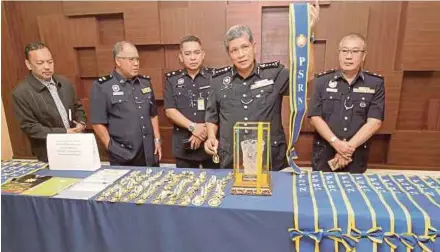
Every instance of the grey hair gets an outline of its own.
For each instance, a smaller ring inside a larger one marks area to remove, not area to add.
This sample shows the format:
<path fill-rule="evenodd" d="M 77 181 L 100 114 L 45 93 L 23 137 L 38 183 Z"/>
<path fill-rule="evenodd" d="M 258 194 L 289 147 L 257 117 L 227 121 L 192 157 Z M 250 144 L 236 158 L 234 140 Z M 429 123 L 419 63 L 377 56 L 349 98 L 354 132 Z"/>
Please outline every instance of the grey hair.
<path fill-rule="evenodd" d="M 123 51 L 125 45 L 129 45 L 135 47 L 135 45 L 130 42 L 126 41 L 121 41 L 116 43 L 115 43 L 112 49 L 112 54 L 114 59 L 116 59 L 117 55 L 122 51 Z"/>
<path fill-rule="evenodd" d="M 356 38 L 361 40 L 362 41 L 363 41 L 364 46 L 363 50 L 367 51 L 367 47 L 366 38 L 362 35 L 358 33 L 350 33 L 348 34 L 343 37 L 342 38 L 339 43 L 339 47 L 340 47 L 343 41 L 347 39 L 351 39 Z"/>
<path fill-rule="evenodd" d="M 241 37 L 244 35 L 246 35 L 250 42 L 253 43 L 253 35 L 251 30 L 248 26 L 244 25 L 236 25 L 231 27 L 230 27 L 226 34 L 226 38 L 224 42 L 225 47 L 228 52 L 229 50 L 229 42 L 233 40 Z"/>

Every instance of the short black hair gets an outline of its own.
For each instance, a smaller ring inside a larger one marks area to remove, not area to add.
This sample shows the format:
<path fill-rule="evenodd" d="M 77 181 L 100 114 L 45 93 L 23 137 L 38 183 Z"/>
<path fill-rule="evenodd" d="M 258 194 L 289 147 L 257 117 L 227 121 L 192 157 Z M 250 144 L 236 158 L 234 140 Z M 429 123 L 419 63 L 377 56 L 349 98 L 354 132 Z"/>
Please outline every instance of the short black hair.
<path fill-rule="evenodd" d="M 39 41 L 35 42 L 33 42 L 26 45 L 25 50 L 25 56 L 28 61 L 29 58 L 29 53 L 32 51 L 41 49 L 46 48 L 48 48 L 45 44 Z"/>
<path fill-rule="evenodd" d="M 180 49 L 181 49 L 184 43 L 187 42 L 196 42 L 200 44 L 201 45 L 202 45 L 201 41 L 197 36 L 193 35 L 188 35 L 190 36 L 184 36 L 186 37 L 182 38 L 179 44 Z"/>

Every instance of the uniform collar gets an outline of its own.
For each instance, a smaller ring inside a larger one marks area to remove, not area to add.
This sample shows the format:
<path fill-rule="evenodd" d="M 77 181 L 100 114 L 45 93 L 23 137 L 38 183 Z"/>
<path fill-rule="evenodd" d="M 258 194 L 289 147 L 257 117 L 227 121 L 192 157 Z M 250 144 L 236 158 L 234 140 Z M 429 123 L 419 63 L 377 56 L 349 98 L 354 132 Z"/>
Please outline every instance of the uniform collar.
<path fill-rule="evenodd" d="M 333 79 L 335 80 L 344 79 L 345 81 L 345 78 L 344 78 L 342 70 L 337 70 L 334 74 L 334 75 Z M 355 83 L 356 82 L 358 78 L 362 78 L 360 79 L 365 80 L 365 76 L 363 70 L 361 69 L 358 74 L 354 79 L 353 83 Z"/>
<path fill-rule="evenodd" d="M 206 71 L 204 67 L 201 67 L 199 71 L 196 75 L 194 79 L 198 76 L 200 75 L 201 76 L 206 79 L 208 79 L 208 77 Z M 188 73 L 187 69 L 185 67 L 182 71 L 182 75 L 187 75 L 190 79 L 191 77 Z"/>
<path fill-rule="evenodd" d="M 137 76 L 130 80 L 131 79 L 127 79 L 120 74 L 115 70 L 114 70 L 112 74 L 116 79 L 118 83 L 119 84 L 123 86 L 128 82 L 132 83 L 132 84 L 136 82 L 137 79 L 139 82 L 139 80 L 138 76 Z"/>
<path fill-rule="evenodd" d="M 62 86 L 61 85 L 61 82 L 57 81 L 55 77 L 53 75 L 51 81 L 46 81 L 38 79 L 34 74 L 30 71 L 27 77 L 26 78 L 29 84 L 38 92 L 42 92 L 49 84 L 49 83 L 53 83 L 58 87 Z"/>
<path fill-rule="evenodd" d="M 257 75 L 257 76 L 261 77 L 261 69 L 260 64 L 255 61 L 254 62 L 254 67 L 252 73 L 246 78 L 249 78 L 253 76 L 253 75 Z M 236 68 L 234 64 L 231 69 L 231 74 L 233 78 L 237 76 L 239 76 L 238 71 L 237 72 Z M 241 75 L 240 78 L 242 78 Z"/>

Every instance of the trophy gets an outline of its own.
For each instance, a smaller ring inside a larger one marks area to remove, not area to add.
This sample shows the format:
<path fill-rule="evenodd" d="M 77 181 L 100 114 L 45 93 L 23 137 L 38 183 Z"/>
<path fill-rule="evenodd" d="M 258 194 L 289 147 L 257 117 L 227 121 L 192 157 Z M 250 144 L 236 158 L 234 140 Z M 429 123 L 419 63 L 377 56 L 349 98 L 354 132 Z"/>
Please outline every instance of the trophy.
<path fill-rule="evenodd" d="M 234 127 L 233 132 L 233 158 L 234 180 L 233 185 L 231 190 L 231 194 L 251 195 L 271 195 L 271 179 L 270 175 L 271 165 L 270 125 L 268 122 L 237 122 Z"/>

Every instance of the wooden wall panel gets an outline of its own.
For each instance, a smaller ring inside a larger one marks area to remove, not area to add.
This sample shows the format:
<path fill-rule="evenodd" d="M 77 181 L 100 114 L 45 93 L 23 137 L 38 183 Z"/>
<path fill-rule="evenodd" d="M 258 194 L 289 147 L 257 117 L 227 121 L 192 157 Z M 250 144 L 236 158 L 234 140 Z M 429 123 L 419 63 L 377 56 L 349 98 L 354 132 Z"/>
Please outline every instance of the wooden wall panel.
<path fill-rule="evenodd" d="M 127 40 L 139 45 L 152 44 L 159 44 L 161 43 L 159 15 L 159 6 L 158 2 L 154 2 L 139 2 L 130 4 L 130 9 L 124 12 L 124 22 L 125 36 Z"/>
<path fill-rule="evenodd" d="M 440 2 L 432 2 L 428 3 L 424 2 L 409 2 L 407 7 L 405 33 L 402 54 L 402 62 L 404 70 L 423 71 L 440 70 L 440 52 L 439 48 L 440 34 L 440 20 L 439 16 L 440 10 Z"/>
<path fill-rule="evenodd" d="M 426 129 L 426 111 L 427 111 L 430 99 L 440 98 L 440 72 L 405 72 L 403 77 L 402 90 L 400 98 L 399 115 L 398 113 L 397 129 L 402 130 L 421 130 Z"/>
<path fill-rule="evenodd" d="M 178 43 L 183 36 L 193 34 L 201 38 L 206 55 L 205 66 L 218 67 L 229 65 L 230 61 L 223 44 L 227 28 L 237 24 L 248 24 L 252 30 L 257 47 L 257 62 L 278 60 L 288 66 L 288 1 L 218 1 L 210 2 L 188 1 L 112 2 L 108 1 L 86 2 L 8 2 L 2 2 L 3 69 L 2 96 L 15 157 L 30 157 L 30 153 L 26 137 L 19 129 L 13 113 L 10 93 L 18 82 L 28 72 L 19 56 L 23 54 L 23 48 L 29 42 L 41 39 L 48 44 L 54 57 L 56 72 L 64 75 L 74 83 L 78 94 L 88 111 L 91 84 L 97 77 L 108 74 L 115 68 L 111 50 L 115 42 L 125 40 L 133 42 L 139 50 L 141 61 L 140 73 L 151 77 L 157 100 L 162 136 L 164 140 L 164 162 L 174 162 L 171 152 L 172 126 L 164 114 L 162 97 L 165 72 L 182 68 L 178 59 L 179 48 Z M 437 45 L 440 38 L 439 3 L 425 2 L 350 2 L 320 1 L 321 15 L 315 31 L 317 42 L 314 46 L 315 52 L 315 71 L 320 72 L 337 66 L 337 51 L 340 38 L 350 32 L 356 32 L 366 36 L 368 44 L 367 69 L 384 75 L 386 82 L 386 119 L 380 132 L 373 137 L 370 159 L 371 166 L 398 168 L 440 166 L 433 150 L 438 150 L 440 123 L 439 107 L 440 87 L 439 55 L 440 49 Z M 310 166 L 312 138 L 315 131 L 306 118 L 303 123 L 302 133 L 296 147 L 300 157 L 298 162 Z M 288 97 L 284 97 L 282 110 L 283 124 L 288 137 L 289 104 Z M 99 144 L 103 160 L 108 160 L 103 147 Z M 422 152 L 412 150 L 420 145 Z M 421 159 L 409 160 L 415 154 Z M 309 84 L 308 97 L 312 93 Z M 414 73 L 408 70 L 424 71 Z"/>
<path fill-rule="evenodd" d="M 408 165 L 415 166 L 430 166 L 434 165 L 438 167 L 437 170 L 440 170 L 439 164 L 440 160 L 439 150 L 440 150 L 440 131 L 428 131 L 424 132 L 416 131 L 398 131 L 394 132 L 391 138 L 388 157 L 388 164 Z"/>

